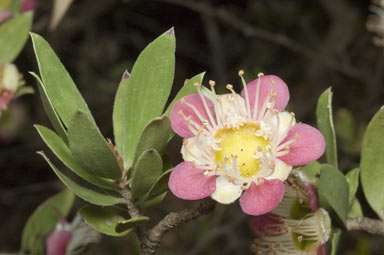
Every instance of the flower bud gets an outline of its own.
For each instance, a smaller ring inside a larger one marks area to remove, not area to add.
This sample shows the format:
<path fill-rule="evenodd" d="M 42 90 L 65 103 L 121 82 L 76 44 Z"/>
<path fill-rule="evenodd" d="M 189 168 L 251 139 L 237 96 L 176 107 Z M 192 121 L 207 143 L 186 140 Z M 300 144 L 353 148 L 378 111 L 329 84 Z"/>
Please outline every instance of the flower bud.
<path fill-rule="evenodd" d="M 55 228 L 46 238 L 46 254 L 49 255 L 65 255 L 66 253 L 67 247 L 71 239 L 72 235 L 71 231 L 70 230 L 70 225 L 63 219 L 61 222 L 57 223 L 56 227 Z"/>
<path fill-rule="evenodd" d="M 4 110 L 5 109 L 12 98 L 14 94 L 18 87 L 19 81 L 19 73 L 16 66 L 13 64 L 3 64 L 5 65 L 0 65 L 0 110 Z"/>

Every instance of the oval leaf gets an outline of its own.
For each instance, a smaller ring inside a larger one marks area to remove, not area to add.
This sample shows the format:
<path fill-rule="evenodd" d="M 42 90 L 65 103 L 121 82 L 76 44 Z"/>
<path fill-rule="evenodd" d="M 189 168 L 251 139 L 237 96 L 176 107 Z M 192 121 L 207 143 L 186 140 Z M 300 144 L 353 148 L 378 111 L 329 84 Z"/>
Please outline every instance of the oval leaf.
<path fill-rule="evenodd" d="M 143 211 L 143 212 L 148 210 L 161 203 L 167 194 L 167 192 L 165 192 L 149 200 L 144 201 L 144 202 L 139 205 L 140 210 Z"/>
<path fill-rule="evenodd" d="M 47 162 L 55 173 L 63 183 L 64 185 L 78 196 L 84 200 L 93 204 L 103 206 L 107 206 L 116 204 L 120 202 L 120 198 L 111 195 L 105 194 L 100 193 L 90 189 L 84 187 L 76 183 L 69 178 L 58 170 L 46 156 L 43 152 L 38 152 Z"/>
<path fill-rule="evenodd" d="M 134 228 L 140 225 L 149 221 L 149 217 L 148 217 L 142 216 L 144 217 L 138 217 L 126 220 L 119 221 L 117 224 L 115 228 L 115 230 L 117 233 L 121 233 Z"/>
<path fill-rule="evenodd" d="M 31 28 L 33 17 L 33 12 L 28 12 L 23 14 L 19 15 L 0 25 L 0 64 L 4 64 L 9 63 L 14 61 L 14 60 L 19 54 L 23 48 L 28 38 L 28 34 Z"/>
<path fill-rule="evenodd" d="M 153 149 L 149 149 L 151 150 L 144 151 L 137 161 L 137 162 L 133 170 L 131 182 L 132 198 L 136 199 L 144 197 L 151 187 L 162 173 L 162 159 L 159 153 Z"/>
<path fill-rule="evenodd" d="M 72 207 L 74 200 L 74 195 L 70 190 L 65 190 L 61 192 L 50 198 L 43 203 L 32 213 L 24 227 L 22 235 L 21 246 L 22 253 L 43 254 L 44 252 L 44 245 L 45 237 L 56 225 L 62 217 L 66 217 L 70 211 Z"/>
<path fill-rule="evenodd" d="M 116 180 L 120 179 L 122 175 L 122 171 L 116 158 L 115 154 L 101 133 L 93 120 L 89 116 L 87 113 L 78 110 L 74 115 L 68 127 L 68 134 L 69 146 L 73 156 L 83 168 L 93 175 L 100 177 Z"/>
<path fill-rule="evenodd" d="M 72 117 L 77 110 L 81 110 L 87 113 L 91 116 L 89 109 L 72 79 L 48 43 L 39 35 L 31 33 L 31 36 L 36 57 L 40 72 L 40 75 L 46 88 L 46 92 L 54 107 L 66 127 L 68 127 Z"/>
<path fill-rule="evenodd" d="M 146 150 L 153 148 L 161 154 L 166 146 L 169 139 L 173 133 L 170 122 L 169 118 L 165 115 L 157 117 L 150 121 L 144 129 L 140 137 L 136 148 L 134 160 L 134 164 L 135 164 L 140 155 Z"/>
<path fill-rule="evenodd" d="M 150 200 L 158 196 L 168 190 L 168 186 L 169 176 L 172 171 L 172 168 L 166 171 L 160 176 L 157 178 L 155 182 L 152 186 L 148 192 L 144 197 L 142 201 L 146 200 Z"/>
<path fill-rule="evenodd" d="M 345 224 L 346 218 L 348 211 L 349 205 L 348 200 L 349 202 L 349 189 L 348 184 L 345 177 L 338 169 L 331 165 L 324 165 L 321 169 L 320 173 L 320 177 L 317 183 L 318 190 L 322 194 L 329 204 L 334 210 L 344 224 Z"/>
<path fill-rule="evenodd" d="M 348 218 L 355 218 L 363 216 L 363 212 L 361 206 L 361 205 L 357 198 L 356 198 L 353 200 L 348 213 Z"/>
<path fill-rule="evenodd" d="M 332 249 L 331 250 L 331 255 L 336 255 L 337 253 L 338 246 L 340 239 L 341 234 L 341 230 L 337 228 L 333 230 L 333 232 L 331 240 Z"/>
<path fill-rule="evenodd" d="M 85 180 L 99 187 L 109 189 L 117 189 L 117 186 L 111 181 L 97 177 L 84 170 L 73 157 L 69 149 L 62 139 L 53 131 L 43 126 L 35 125 L 35 127 L 44 141 L 47 145 L 58 158 L 70 169 L 76 174 Z"/>
<path fill-rule="evenodd" d="M 152 119 L 159 116 L 162 112 L 169 95 L 173 81 L 175 61 L 175 38 L 173 28 L 160 36 L 143 50 L 134 64 L 128 84 L 124 85 L 126 89 L 121 89 L 121 95 L 117 95 L 124 100 L 116 99 L 115 104 L 114 111 L 118 111 L 117 118 L 114 118 L 115 143 L 120 154 L 124 160 L 124 166 L 127 168 L 131 166 L 133 161 L 136 146 L 139 138 L 146 124 Z"/>
<path fill-rule="evenodd" d="M 338 168 L 337 155 L 337 149 L 335 133 L 333 121 L 332 106 L 332 94 L 331 88 L 328 88 L 319 98 L 316 109 L 317 125 L 319 129 L 323 135 L 325 139 L 326 145 L 325 155 L 328 163 Z"/>
<path fill-rule="evenodd" d="M 110 210 L 109 209 L 90 206 L 85 206 L 78 211 L 78 214 L 84 217 L 85 222 L 98 231 L 104 234 L 112 236 L 123 236 L 128 234 L 132 229 L 129 229 L 123 232 L 116 232 L 115 228 L 118 223 L 126 220 L 126 219 Z"/>
<path fill-rule="evenodd" d="M 380 195 L 384 193 L 384 117 L 384 108 L 382 107 L 375 115 L 369 124 L 363 139 L 360 168 L 361 168 L 361 178 L 363 190 L 368 202 L 374 211 L 378 214 L 381 219 L 384 219 L 384 196 Z"/>

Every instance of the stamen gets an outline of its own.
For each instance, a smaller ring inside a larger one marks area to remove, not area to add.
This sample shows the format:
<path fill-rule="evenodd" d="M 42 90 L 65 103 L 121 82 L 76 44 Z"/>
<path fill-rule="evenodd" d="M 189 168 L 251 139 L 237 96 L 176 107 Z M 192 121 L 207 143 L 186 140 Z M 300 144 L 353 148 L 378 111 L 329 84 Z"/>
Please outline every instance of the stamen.
<path fill-rule="evenodd" d="M 250 107 L 249 96 L 247 86 L 245 80 L 243 76 L 244 75 L 244 71 L 242 70 L 241 69 L 238 73 L 239 77 L 240 76 L 242 83 L 242 84 L 244 88 L 246 104 L 247 114 L 248 118 L 251 118 L 251 112 Z"/>
<path fill-rule="evenodd" d="M 252 117 L 252 119 L 257 120 L 258 118 L 257 113 L 258 115 L 258 105 L 260 90 L 261 81 L 261 77 L 265 74 L 261 73 L 259 73 L 258 76 L 256 91 L 255 99 L 254 104 L 254 109 Z"/>
<path fill-rule="evenodd" d="M 189 103 L 184 100 L 184 104 L 191 108 L 201 122 L 202 122 L 203 126 L 204 126 L 210 131 L 212 131 L 212 127 L 210 126 L 208 121 L 205 119 L 203 117 L 194 105 Z"/>
<path fill-rule="evenodd" d="M 198 82 L 194 83 L 194 87 L 195 86 L 202 101 L 208 116 L 210 120 L 213 127 L 216 128 L 217 126 L 215 121 L 213 117 L 212 116 L 211 111 L 210 111 L 204 96 L 203 95 L 201 91 L 201 86 Z"/>

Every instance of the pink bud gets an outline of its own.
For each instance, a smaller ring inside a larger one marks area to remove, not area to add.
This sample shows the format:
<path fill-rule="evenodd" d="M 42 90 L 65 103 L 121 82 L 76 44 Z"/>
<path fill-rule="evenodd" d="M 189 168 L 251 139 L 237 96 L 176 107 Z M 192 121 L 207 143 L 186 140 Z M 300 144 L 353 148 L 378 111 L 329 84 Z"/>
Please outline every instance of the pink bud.
<path fill-rule="evenodd" d="M 6 21 L 12 17 L 13 15 L 11 11 L 7 10 L 3 11 L 1 11 L 0 14 L 0 24 L 4 23 Z"/>
<path fill-rule="evenodd" d="M 46 238 L 46 254 L 49 255 L 65 255 L 66 253 L 67 247 L 72 235 L 70 230 L 69 229 L 69 225 L 63 220 L 63 221 L 58 223 L 55 228 Z"/>
<path fill-rule="evenodd" d="M 23 0 L 22 3 L 21 8 L 21 12 L 26 12 L 32 10 L 34 10 L 35 9 L 37 4 L 36 0 Z"/>

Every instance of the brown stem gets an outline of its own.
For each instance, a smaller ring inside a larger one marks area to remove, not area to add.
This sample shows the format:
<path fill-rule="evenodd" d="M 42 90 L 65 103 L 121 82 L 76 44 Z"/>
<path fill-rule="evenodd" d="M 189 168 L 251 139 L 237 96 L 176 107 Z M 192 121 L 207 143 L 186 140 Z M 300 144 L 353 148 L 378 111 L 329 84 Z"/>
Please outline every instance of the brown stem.
<path fill-rule="evenodd" d="M 142 244 L 141 255 L 148 255 L 155 254 L 157 248 L 164 234 L 169 230 L 179 225 L 179 224 L 188 222 L 197 218 L 204 215 L 208 214 L 214 210 L 216 204 L 212 199 L 208 199 L 201 202 L 197 208 L 190 209 L 186 209 L 179 212 L 172 212 L 163 218 L 160 222 L 147 232 L 145 237 L 142 240 Z"/>
<path fill-rule="evenodd" d="M 364 217 L 357 217 L 359 218 L 351 219 L 347 220 L 347 228 L 349 231 L 358 230 L 365 231 L 369 233 L 380 235 L 384 235 L 384 221 L 375 219 L 372 219 Z"/>

